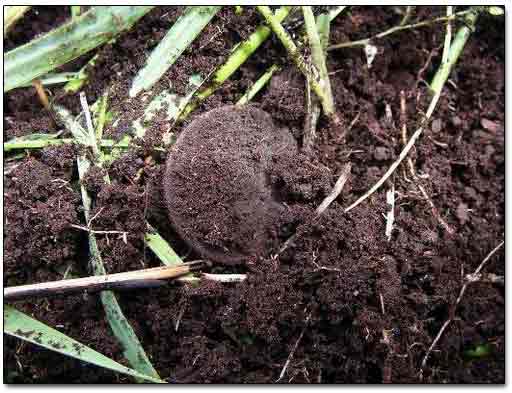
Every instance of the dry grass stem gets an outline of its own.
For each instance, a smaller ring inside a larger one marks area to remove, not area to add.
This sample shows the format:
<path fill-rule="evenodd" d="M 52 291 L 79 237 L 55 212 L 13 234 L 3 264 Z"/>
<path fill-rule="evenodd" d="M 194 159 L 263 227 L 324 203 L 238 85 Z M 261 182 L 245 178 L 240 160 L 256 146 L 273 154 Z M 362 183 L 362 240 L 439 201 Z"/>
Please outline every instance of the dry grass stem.
<path fill-rule="evenodd" d="M 48 97 L 46 92 L 40 80 L 36 78 L 32 83 L 37 93 L 39 99 L 45 109 L 49 112 L 51 112 L 51 109 Z"/>
<path fill-rule="evenodd" d="M 368 38 L 355 41 L 351 41 L 333 45 L 327 48 L 328 51 L 338 49 L 350 47 L 356 47 L 361 46 L 363 47 L 369 44 L 373 41 L 383 38 L 397 32 L 405 30 L 409 30 L 432 25 L 437 23 L 446 22 L 459 18 L 463 17 L 473 12 L 474 10 L 470 9 L 453 14 L 449 16 L 440 17 L 433 19 L 425 21 L 418 22 L 413 24 L 405 25 L 399 25 L 391 28 L 383 32 L 377 34 Z"/>
<path fill-rule="evenodd" d="M 294 354 L 298 347 L 301 341 L 308 326 L 312 313 L 313 312 L 310 312 L 307 317 L 305 323 L 305 325 L 300 334 L 292 349 L 292 350 L 289 354 L 287 359 L 282 369 L 279 377 L 276 381 L 276 383 L 280 381 L 283 378 L 290 363 L 293 358 Z"/>
<path fill-rule="evenodd" d="M 347 163 L 344 167 L 341 174 L 335 184 L 331 192 L 322 202 L 316 209 L 316 215 L 317 217 L 323 213 L 329 206 L 340 194 L 343 189 L 351 170 L 351 164 Z"/>
<path fill-rule="evenodd" d="M 457 307 L 460 303 L 465 292 L 469 284 L 476 281 L 467 281 L 462 287 L 460 291 L 459 295 L 455 303 L 450 311 L 450 316 L 445 322 L 442 326 L 432 343 L 428 349 L 422 361 L 420 371 L 420 381 L 423 377 L 423 371 L 426 366 L 428 360 L 431 353 L 436 346 L 443 334 L 446 329 L 453 320 L 455 316 L 455 312 Z M 496 252 L 504 245 L 504 241 L 502 241 L 485 257 L 472 275 L 474 277 L 478 276 L 485 265 Z"/>

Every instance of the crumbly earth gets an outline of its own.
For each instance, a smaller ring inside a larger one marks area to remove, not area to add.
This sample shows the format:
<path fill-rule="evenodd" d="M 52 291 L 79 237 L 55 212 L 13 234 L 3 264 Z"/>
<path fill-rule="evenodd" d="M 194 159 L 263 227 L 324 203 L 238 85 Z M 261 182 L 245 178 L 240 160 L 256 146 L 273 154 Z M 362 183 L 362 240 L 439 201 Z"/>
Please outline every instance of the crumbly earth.
<path fill-rule="evenodd" d="M 278 258 L 263 253 L 239 265 L 215 263 L 211 273 L 247 273 L 246 281 L 236 284 L 203 283 L 197 286 L 176 285 L 118 293 L 119 302 L 156 369 L 166 381 L 182 383 L 272 383 L 277 381 L 292 349 L 296 351 L 279 383 L 505 383 L 505 287 L 483 281 L 469 285 L 457 309 L 452 309 L 467 274 L 474 271 L 487 254 L 504 239 L 505 211 L 505 163 L 504 140 L 505 78 L 504 19 L 482 15 L 443 93 L 432 120 L 410 154 L 420 184 L 435 207 L 435 211 L 412 180 L 408 164 L 401 165 L 385 185 L 369 199 L 345 215 L 344 208 L 364 193 L 389 167 L 403 147 L 401 124 L 404 119 L 411 136 L 429 100 L 424 81 L 430 81 L 441 60 L 444 31 L 443 24 L 391 35 L 374 43 L 380 49 L 370 69 L 361 47 L 329 52 L 327 65 L 344 136 L 321 117 L 312 154 L 283 155 L 268 167 L 268 183 L 273 185 L 271 199 L 286 207 L 278 233 L 271 238 L 270 255 L 294 232 L 297 237 Z M 82 276 L 89 274 L 86 232 L 72 225 L 84 225 L 74 148 L 62 147 L 24 153 L 22 157 L 5 156 L 4 186 L 4 286 L 61 279 L 64 274 Z M 158 266 L 159 261 L 144 245 L 145 220 L 149 221 L 185 261 L 202 257 L 169 222 L 162 181 L 165 176 L 167 153 L 153 148 L 169 125 L 156 121 L 146 141 L 138 143 L 106 169 L 113 183 L 105 184 L 102 169 L 95 168 L 84 182 L 94 199 L 94 230 L 125 231 L 128 235 L 98 235 L 98 244 L 109 273 Z M 275 62 L 283 68 L 252 102 L 273 118 L 264 121 L 272 131 L 288 128 L 301 148 L 304 119 L 304 78 L 287 64 L 282 45 L 273 36 L 174 132 L 179 136 L 207 111 L 234 104 L 256 78 Z M 139 117 L 141 108 L 124 103 L 132 78 L 181 11 L 176 7 L 157 7 L 114 43 L 100 48 L 98 64 L 84 90 L 91 103 L 110 85 L 109 108 L 130 118 Z M 108 326 L 98 295 L 18 301 L 14 306 L 125 365 L 121 349 Z M 130 383 L 131 379 L 4 336 L 4 375 L 7 382 L 42 383 Z M 185 88 L 188 76 L 199 71 L 207 75 L 261 19 L 255 10 L 246 7 L 239 16 L 233 7 L 224 7 L 155 89 Z M 401 22 L 400 7 L 351 7 L 333 20 L 330 43 L 366 38 Z M 4 138 L 34 133 L 59 131 L 30 88 L 5 93 Z M 11 49 L 69 18 L 68 7 L 34 7 L 3 43 Z M 342 193 L 319 219 L 310 219 L 348 161 L 353 169 Z M 394 228 L 389 241 L 385 233 L 386 193 L 393 185 L 396 191 Z M 80 107 L 77 95 L 63 96 L 58 86 L 48 87 L 53 99 L 77 113 Z M 487 262 L 483 273 L 505 275 L 504 247 Z M 420 366 L 428 347 L 451 314 L 455 316 L 432 352 L 420 380 Z M 445 14 L 444 7 L 414 7 L 411 22 Z M 104 130 L 109 137 L 119 137 L 130 130 L 123 124 Z M 211 196 L 201 188 L 194 206 L 206 206 Z M 76 70 L 90 58 L 92 52 L 63 69 Z M 406 103 L 406 119 L 400 114 L 401 91 Z M 223 226 L 221 237 L 238 236 Z M 233 209 L 233 204 L 224 200 L 217 208 Z M 212 179 L 210 164 L 200 177 Z M 299 37 L 300 27 L 288 26 L 289 31 Z M 194 182 L 182 187 L 205 187 Z M 475 348 L 487 349 L 475 357 Z M 219 192 L 222 183 L 211 184 Z M 254 170 L 248 178 L 259 178 Z"/>

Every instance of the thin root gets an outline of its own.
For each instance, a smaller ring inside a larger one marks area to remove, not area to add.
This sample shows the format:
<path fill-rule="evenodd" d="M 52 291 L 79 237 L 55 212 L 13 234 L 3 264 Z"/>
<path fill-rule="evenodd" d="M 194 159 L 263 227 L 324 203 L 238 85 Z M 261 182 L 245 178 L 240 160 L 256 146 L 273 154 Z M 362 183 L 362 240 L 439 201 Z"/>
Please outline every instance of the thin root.
<path fill-rule="evenodd" d="M 305 323 L 305 325 L 300 334 L 292 349 L 292 350 L 289 354 L 285 364 L 282 369 L 279 377 L 276 381 L 276 383 L 280 381 L 283 378 L 290 363 L 293 358 L 295 352 L 303 337 L 310 320 L 312 313 L 313 312 L 310 312 L 307 317 Z"/>
<path fill-rule="evenodd" d="M 422 361 L 419 376 L 421 381 L 423 377 L 423 372 L 430 355 L 432 351 L 433 351 L 444 332 L 449 325 L 454 319 L 455 311 L 461 300 L 467 288 L 470 283 L 476 281 L 467 281 L 462 287 L 460 291 L 459 295 L 454 305 L 449 317 L 442 326 L 432 343 L 428 349 Z M 472 275 L 473 276 L 478 276 L 485 265 L 490 259 L 503 245 L 505 241 L 502 241 L 486 256 Z"/>

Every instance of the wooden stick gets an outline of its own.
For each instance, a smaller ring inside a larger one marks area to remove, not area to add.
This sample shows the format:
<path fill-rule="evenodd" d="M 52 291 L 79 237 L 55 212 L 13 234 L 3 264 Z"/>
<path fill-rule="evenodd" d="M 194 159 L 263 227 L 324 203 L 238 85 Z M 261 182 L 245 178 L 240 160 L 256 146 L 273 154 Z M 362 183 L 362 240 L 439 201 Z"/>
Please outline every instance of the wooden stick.
<path fill-rule="evenodd" d="M 34 297 L 50 296 L 80 292 L 82 291 L 93 292 L 109 289 L 136 288 L 157 286 L 162 285 L 166 282 L 160 280 L 176 278 L 201 268 L 207 266 L 206 262 L 201 260 L 186 263 L 176 267 L 160 267 L 120 273 L 63 280 L 36 284 L 32 284 L 13 287 L 4 288 L 4 300 L 11 301 Z"/>

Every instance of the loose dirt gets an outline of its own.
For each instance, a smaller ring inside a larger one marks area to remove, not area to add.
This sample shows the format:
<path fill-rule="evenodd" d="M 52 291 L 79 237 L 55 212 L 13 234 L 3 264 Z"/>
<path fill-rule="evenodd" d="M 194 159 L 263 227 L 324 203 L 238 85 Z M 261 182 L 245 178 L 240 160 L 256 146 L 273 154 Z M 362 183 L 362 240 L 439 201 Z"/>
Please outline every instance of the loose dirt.
<path fill-rule="evenodd" d="M 370 70 L 361 48 L 331 51 L 327 63 L 344 136 L 320 119 L 315 147 L 309 156 L 300 152 L 304 119 L 304 79 L 287 63 L 281 44 L 272 37 L 220 89 L 174 130 L 179 139 L 165 167 L 168 153 L 153 149 L 167 127 L 157 121 L 151 130 L 151 140 L 137 144 L 107 168 L 113 184 L 104 184 L 100 169 L 92 171 L 85 184 L 95 199 L 93 229 L 127 231 L 127 241 L 116 235 L 98 235 L 98 243 L 107 269 L 110 273 L 160 265 L 158 260 L 144 245 L 145 220 L 149 221 L 185 261 L 206 256 L 221 261 L 210 270 L 215 273 L 246 273 L 248 279 L 238 284 L 207 283 L 196 286 L 177 285 L 119 293 L 118 299 L 160 376 L 177 383 L 271 383 L 277 380 L 297 340 L 302 337 L 280 383 L 419 383 L 421 362 L 434 337 L 449 316 L 464 279 L 504 237 L 505 213 L 504 88 L 504 20 L 483 15 L 443 93 L 433 120 L 410 154 L 420 183 L 453 233 L 448 234 L 413 181 L 406 165 L 402 165 L 380 191 L 346 215 L 342 210 L 364 193 L 384 173 L 402 149 L 400 91 L 405 93 L 408 134 L 412 135 L 429 98 L 424 81 L 429 81 L 440 63 L 444 33 L 443 25 L 394 34 L 375 43 L 380 50 Z M 4 285 L 17 285 L 60 279 L 66 274 L 89 275 L 86 233 L 71 226 L 84 224 L 74 150 L 69 146 L 29 152 L 15 161 L 6 156 L 8 172 L 4 174 Z M 470 285 L 456 312 L 456 316 L 432 353 L 423 374 L 423 383 L 505 383 L 505 287 L 483 282 Z M 95 101 L 108 85 L 112 87 L 109 99 L 113 110 L 135 119 L 142 109 L 124 104 L 132 78 L 180 12 L 176 7 L 158 7 L 115 43 L 99 49 L 100 60 L 84 90 L 90 103 Z M 108 326 L 97 295 L 19 301 L 15 307 L 123 363 L 122 352 Z M 6 381 L 35 383 L 129 383 L 130 379 L 7 337 L 3 346 Z M 225 7 L 155 89 L 164 90 L 171 82 L 183 88 L 190 73 L 208 74 L 261 19 L 255 11 L 245 8 L 241 17 L 231 7 Z M 4 138 L 33 133 L 57 131 L 30 88 L 5 93 Z M 402 16 L 388 7 L 353 7 L 336 18 L 331 28 L 331 43 L 364 38 L 398 24 Z M 23 19 L 4 43 L 10 49 L 68 18 L 68 7 L 57 7 L 42 26 L 34 13 Z M 283 68 L 254 99 L 252 107 L 231 113 L 224 105 L 233 105 L 255 79 L 274 62 Z M 342 193 L 320 218 L 312 222 L 311 217 L 349 160 L 353 169 Z M 385 235 L 386 193 L 393 184 L 396 191 L 395 222 L 390 241 Z M 78 113 L 80 106 L 77 96 L 61 96 L 57 87 L 48 87 L 54 99 Z M 442 7 L 416 7 L 411 18 L 418 21 L 445 13 Z M 504 247 L 486 265 L 485 272 L 504 275 Z M 284 140 L 291 147 L 284 155 L 272 149 L 271 138 Z M 108 126 L 106 135 L 119 138 L 129 128 Z M 276 250 L 294 233 L 296 239 L 276 258 Z M 482 344 L 490 349 L 484 357 L 468 355 Z M 256 242 L 245 241 L 256 232 L 262 234 Z M 300 34 L 299 27 L 288 26 L 292 34 Z M 231 264 L 240 254 L 243 264 Z M 262 198 L 248 197 L 252 189 Z M 68 67 L 83 65 L 87 57 Z"/>

